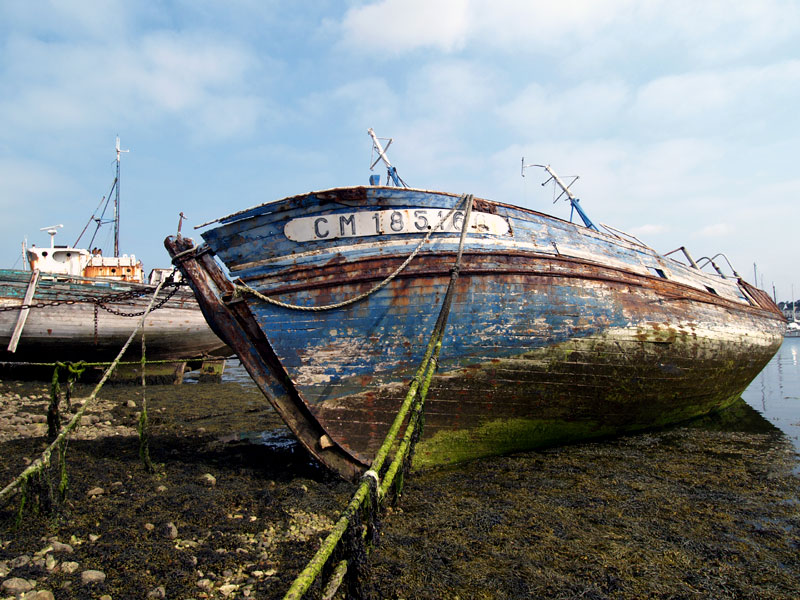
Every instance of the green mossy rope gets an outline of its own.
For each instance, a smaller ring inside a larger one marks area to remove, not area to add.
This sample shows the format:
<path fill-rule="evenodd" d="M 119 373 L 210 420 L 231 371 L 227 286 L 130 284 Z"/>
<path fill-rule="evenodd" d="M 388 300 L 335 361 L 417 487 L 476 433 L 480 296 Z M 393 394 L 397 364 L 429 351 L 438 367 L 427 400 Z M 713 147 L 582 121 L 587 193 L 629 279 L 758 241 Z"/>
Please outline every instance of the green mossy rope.
<path fill-rule="evenodd" d="M 347 531 L 357 521 L 358 526 L 353 534 L 358 540 L 364 540 L 359 512 L 366 506 L 368 528 L 376 517 L 370 508 L 371 489 L 378 495 L 375 504 L 379 509 L 381 502 L 392 485 L 401 466 L 409 467 L 408 454 L 413 451 L 413 442 L 418 436 L 418 427 L 422 422 L 422 411 L 429 386 L 437 366 L 438 355 L 441 348 L 456 282 L 459 275 L 463 247 L 473 202 L 473 195 L 465 195 L 461 200 L 467 204 L 455 265 L 451 271 L 451 277 L 445 297 L 423 358 L 410 385 L 406 396 L 390 428 L 369 469 L 365 472 L 355 493 L 332 530 L 315 555 L 295 580 L 283 600 L 298 600 L 306 593 L 320 575 Z M 379 474 L 391 449 L 396 443 L 397 435 L 410 410 L 413 410 L 402 440 L 398 446 L 393 459 L 381 481 Z M 338 563 L 333 577 L 341 582 L 346 566 L 342 565 L 343 561 Z M 331 593 L 332 583 L 326 586 L 326 593 Z M 403 468 L 401 478 L 406 474 Z"/>

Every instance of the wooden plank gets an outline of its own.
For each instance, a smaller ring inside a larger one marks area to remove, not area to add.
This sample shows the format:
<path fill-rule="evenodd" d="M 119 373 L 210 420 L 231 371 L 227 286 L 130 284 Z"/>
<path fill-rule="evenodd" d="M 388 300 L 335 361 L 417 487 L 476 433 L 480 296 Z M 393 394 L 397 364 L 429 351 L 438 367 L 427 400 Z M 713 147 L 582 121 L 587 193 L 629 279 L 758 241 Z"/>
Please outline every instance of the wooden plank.
<path fill-rule="evenodd" d="M 33 271 L 23 302 L 17 322 L 7 349 L 12 353 L 16 352 L 17 347 L 25 324 L 28 316 L 29 310 L 28 306 L 33 298 L 39 278 L 40 271 L 37 269 Z"/>

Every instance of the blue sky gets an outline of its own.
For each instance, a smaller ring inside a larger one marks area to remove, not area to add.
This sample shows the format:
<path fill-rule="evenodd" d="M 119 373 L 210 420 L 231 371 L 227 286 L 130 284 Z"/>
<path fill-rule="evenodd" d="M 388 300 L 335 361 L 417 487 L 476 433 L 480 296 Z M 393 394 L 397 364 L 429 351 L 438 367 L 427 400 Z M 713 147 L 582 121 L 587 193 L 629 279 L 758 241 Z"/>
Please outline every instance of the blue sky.
<path fill-rule="evenodd" d="M 73 243 L 114 178 L 114 136 L 131 152 L 122 156 L 121 250 L 143 259 L 146 269 L 169 265 L 162 238 L 176 230 L 179 211 L 190 217 L 183 230 L 239 209 L 310 190 L 367 183 L 371 145 L 367 128 L 395 140 L 388 154 L 410 186 L 483 196 L 569 218 L 568 204 L 552 204 L 552 190 L 538 185 L 547 178 L 532 169 L 520 177 L 520 161 L 551 164 L 561 175 L 581 175 L 573 188 L 592 219 L 634 234 L 662 253 L 685 244 L 696 258 L 725 252 L 745 279 L 753 281 L 753 263 L 758 263 L 758 284 L 777 289 L 779 300 L 800 293 L 796 264 L 797 199 L 800 194 L 800 3 L 793 0 L 653 0 L 645 3 L 628 0 L 403 0 L 345 1 L 196 0 L 150 2 L 8 0 L 0 3 L 0 266 L 20 266 L 21 241 L 44 246 L 49 238 L 39 228 L 63 222 L 59 243 Z"/>

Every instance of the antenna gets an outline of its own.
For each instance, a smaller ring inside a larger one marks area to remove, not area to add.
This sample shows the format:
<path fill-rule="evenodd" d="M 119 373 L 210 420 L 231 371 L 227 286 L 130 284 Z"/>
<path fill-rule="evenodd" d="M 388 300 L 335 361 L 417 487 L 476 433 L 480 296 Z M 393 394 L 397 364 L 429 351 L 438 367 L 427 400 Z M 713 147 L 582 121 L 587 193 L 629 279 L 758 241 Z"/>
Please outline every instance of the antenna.
<path fill-rule="evenodd" d="M 54 246 L 54 238 L 58 231 L 58 228 L 63 228 L 64 224 L 58 224 L 56 225 L 40 228 L 40 231 L 46 231 L 51 237 L 51 248 L 55 247 Z"/>
<path fill-rule="evenodd" d="M 383 161 L 387 168 L 388 179 L 392 180 L 395 186 L 400 187 L 408 187 L 404 181 L 399 176 L 395 167 L 393 167 L 385 153 L 388 149 L 392 142 L 392 138 L 378 138 L 372 128 L 368 128 L 368 133 L 371 137 L 373 141 L 373 145 L 372 150 L 378 154 L 378 156 L 372 164 L 370 170 L 374 169 L 378 162 Z M 381 144 L 380 139 L 388 140 L 385 149 Z"/>
<path fill-rule="evenodd" d="M 562 191 L 554 201 L 555 202 L 559 200 L 565 193 L 571 204 L 572 210 L 576 211 L 583 221 L 586 227 L 598 231 L 598 229 L 584 212 L 580 206 L 578 197 L 577 199 L 568 188 L 578 180 L 579 176 L 574 176 L 573 181 L 567 186 L 549 165 L 535 164 L 525 165 L 524 157 L 522 157 L 521 166 L 521 175 L 525 178 L 525 169 L 531 167 L 536 167 L 545 169 L 550 177 L 540 185 L 544 186 L 552 180 Z"/>

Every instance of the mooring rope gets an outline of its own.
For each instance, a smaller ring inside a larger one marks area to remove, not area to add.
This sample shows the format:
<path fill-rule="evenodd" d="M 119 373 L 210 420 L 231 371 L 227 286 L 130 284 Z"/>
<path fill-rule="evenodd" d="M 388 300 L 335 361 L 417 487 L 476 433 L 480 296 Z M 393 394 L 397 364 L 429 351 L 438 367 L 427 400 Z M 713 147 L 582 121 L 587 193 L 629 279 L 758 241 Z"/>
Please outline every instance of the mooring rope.
<path fill-rule="evenodd" d="M 49 466 L 52 453 L 67 437 L 69 433 L 77 427 L 87 408 L 92 404 L 100 390 L 115 369 L 137 333 L 143 326 L 146 318 L 156 302 L 157 296 L 164 282 L 159 282 L 147 309 L 114 360 L 106 369 L 102 377 L 89 396 L 67 425 L 60 431 L 58 435 L 42 453 L 39 458 L 35 459 L 20 475 L 0 491 L 0 506 L 4 505 L 11 497 L 12 493 L 30 477 L 36 473 L 41 471 Z"/>
<path fill-rule="evenodd" d="M 457 279 L 460 271 L 463 248 L 473 201 L 473 195 L 466 195 L 461 199 L 467 203 L 466 216 L 462 228 L 458 251 L 444 300 L 423 357 L 395 418 L 369 469 L 362 476 L 359 486 L 334 527 L 317 552 L 304 569 L 297 577 L 285 595 L 283 600 L 298 600 L 304 595 L 319 576 L 340 543 L 345 533 L 358 517 L 358 513 L 373 494 L 377 494 L 375 501 L 379 505 L 392 485 L 401 465 L 408 465 L 407 457 L 413 450 L 413 441 L 418 434 L 425 400 L 438 360 Z M 347 560 L 338 562 L 330 581 L 325 590 L 325 597 L 332 597 L 344 577 L 347 567 Z M 382 481 L 379 474 L 391 449 L 395 444 L 400 429 L 410 410 L 413 414 L 409 419 L 403 439 L 398 447 Z"/>
<path fill-rule="evenodd" d="M 442 226 L 459 208 L 465 201 L 466 196 L 462 196 L 460 200 L 434 227 L 430 228 L 427 233 L 420 241 L 413 251 L 397 269 L 380 282 L 367 291 L 345 301 L 321 306 L 307 306 L 285 303 L 270 297 L 258 291 L 239 280 L 234 286 L 234 297 L 245 293 L 253 295 L 261 300 L 277 306 L 293 310 L 306 311 L 326 311 L 341 308 L 358 302 L 368 297 L 386 286 L 404 270 L 417 255 L 428 241 L 434 232 Z M 468 214 L 462 227 L 462 231 L 468 227 Z"/>

